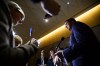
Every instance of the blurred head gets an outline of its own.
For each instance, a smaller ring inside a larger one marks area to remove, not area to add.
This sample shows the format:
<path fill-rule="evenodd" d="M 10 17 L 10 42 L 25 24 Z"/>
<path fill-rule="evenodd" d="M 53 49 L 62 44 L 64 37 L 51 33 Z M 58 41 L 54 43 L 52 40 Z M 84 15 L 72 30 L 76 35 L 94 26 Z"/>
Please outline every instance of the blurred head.
<path fill-rule="evenodd" d="M 53 58 L 54 58 L 55 55 L 53 50 L 50 50 L 50 57 Z"/>
<path fill-rule="evenodd" d="M 15 40 L 15 44 L 16 48 L 17 46 L 22 44 L 23 42 L 22 38 L 18 35 L 14 35 Z"/>
<path fill-rule="evenodd" d="M 23 11 L 20 6 L 16 3 L 12 1 L 9 1 L 8 4 L 8 6 L 10 10 L 11 15 L 13 22 L 14 27 L 15 26 L 22 23 L 24 21 L 25 17 L 25 15 Z"/>
<path fill-rule="evenodd" d="M 77 22 L 76 21 L 74 18 L 70 18 L 65 21 L 65 25 L 68 30 L 71 30 L 73 23 Z"/>
<path fill-rule="evenodd" d="M 60 10 L 60 5 L 54 0 L 42 0 L 41 2 L 41 6 L 42 8 L 46 13 L 47 14 L 51 16 L 53 16 L 58 15 L 58 14 Z"/>
<path fill-rule="evenodd" d="M 46 53 L 43 49 L 41 52 L 41 58 L 44 58 Z"/>

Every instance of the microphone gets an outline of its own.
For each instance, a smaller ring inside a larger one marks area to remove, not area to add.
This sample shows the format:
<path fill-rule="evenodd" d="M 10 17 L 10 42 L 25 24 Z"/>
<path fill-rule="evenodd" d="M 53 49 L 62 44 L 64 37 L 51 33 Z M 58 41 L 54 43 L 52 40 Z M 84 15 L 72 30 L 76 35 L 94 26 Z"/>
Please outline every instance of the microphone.
<path fill-rule="evenodd" d="M 58 48 L 61 48 L 59 47 L 62 42 L 65 38 L 63 36 L 60 41 L 56 47 L 56 51 Z"/>
<path fill-rule="evenodd" d="M 30 37 L 31 39 L 32 37 L 32 30 L 33 32 L 32 27 L 30 27 L 30 33 L 29 31 Z"/>

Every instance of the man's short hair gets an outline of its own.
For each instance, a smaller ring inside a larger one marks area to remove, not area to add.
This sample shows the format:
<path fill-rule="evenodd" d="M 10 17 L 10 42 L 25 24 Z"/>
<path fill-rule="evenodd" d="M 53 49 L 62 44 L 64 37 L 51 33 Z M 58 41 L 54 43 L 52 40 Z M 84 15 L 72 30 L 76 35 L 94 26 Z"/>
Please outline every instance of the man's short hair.
<path fill-rule="evenodd" d="M 66 22 L 75 22 L 77 21 L 73 18 L 70 18 L 65 21 Z"/>
<path fill-rule="evenodd" d="M 45 50 L 41 50 L 41 53 L 42 51 L 45 55 L 46 53 L 46 51 Z"/>
<path fill-rule="evenodd" d="M 69 22 L 74 21 L 74 22 L 77 21 L 73 18 L 68 18 L 70 19 L 65 20 Z"/>

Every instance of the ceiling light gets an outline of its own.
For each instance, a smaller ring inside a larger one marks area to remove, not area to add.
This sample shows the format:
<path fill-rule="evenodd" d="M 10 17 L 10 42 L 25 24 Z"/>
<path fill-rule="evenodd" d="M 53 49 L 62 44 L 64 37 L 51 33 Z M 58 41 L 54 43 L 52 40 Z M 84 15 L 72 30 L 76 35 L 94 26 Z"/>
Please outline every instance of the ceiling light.
<path fill-rule="evenodd" d="M 50 20 L 47 19 L 43 19 L 46 21 L 44 22 L 48 22 Z"/>
<path fill-rule="evenodd" d="M 71 2 L 67 2 L 67 5 L 71 4 L 69 3 Z"/>

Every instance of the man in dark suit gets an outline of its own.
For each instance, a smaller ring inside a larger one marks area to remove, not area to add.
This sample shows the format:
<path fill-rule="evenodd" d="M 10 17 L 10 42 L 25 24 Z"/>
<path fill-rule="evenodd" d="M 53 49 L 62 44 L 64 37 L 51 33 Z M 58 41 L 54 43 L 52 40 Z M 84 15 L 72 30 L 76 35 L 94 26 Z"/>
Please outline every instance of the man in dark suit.
<path fill-rule="evenodd" d="M 67 20 L 66 19 L 65 24 L 66 28 L 70 30 L 71 31 L 70 42 L 69 41 L 70 45 L 68 48 L 67 48 L 63 50 L 57 52 L 56 54 L 60 55 L 62 54 L 67 61 L 68 62 L 72 62 L 72 66 L 100 66 L 100 64 L 98 60 L 100 60 L 100 52 L 99 54 L 100 50 L 100 44 L 98 40 L 92 30 L 89 26 L 81 22 L 77 22 L 74 18 L 71 18 Z"/>
<path fill-rule="evenodd" d="M 17 48 L 13 48 L 14 43 L 12 42 L 14 42 L 13 37 L 12 31 L 13 27 L 13 25 L 17 25 L 17 24 L 22 22 L 24 20 L 25 16 L 22 10 L 18 4 L 14 2 L 9 2 L 9 4 L 5 3 L 8 1 L 5 2 L 5 0 L 0 0 L 0 66 L 25 66 L 26 62 L 28 61 L 30 57 L 32 57 L 37 50 L 38 46 L 35 45 L 35 43 L 37 43 L 36 39 L 32 38 L 31 41 L 32 42 L 29 42 L 25 45 L 21 45 L 21 46 Z M 8 7 L 7 5 L 9 5 L 9 9 Z"/>
<path fill-rule="evenodd" d="M 36 63 L 36 66 L 47 66 L 48 60 L 49 59 L 45 56 L 46 54 L 46 53 L 43 49 L 41 52 L 41 58 L 38 59 Z"/>

